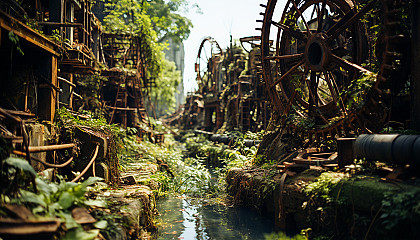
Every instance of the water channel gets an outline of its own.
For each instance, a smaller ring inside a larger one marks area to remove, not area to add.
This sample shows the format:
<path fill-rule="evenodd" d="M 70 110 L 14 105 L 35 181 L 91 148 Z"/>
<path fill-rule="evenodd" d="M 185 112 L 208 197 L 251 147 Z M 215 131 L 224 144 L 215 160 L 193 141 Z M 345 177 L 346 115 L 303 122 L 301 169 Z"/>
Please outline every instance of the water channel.
<path fill-rule="evenodd" d="M 217 203 L 213 200 L 197 198 L 196 199 L 183 196 L 178 197 L 170 197 L 160 200 L 158 204 L 158 210 L 161 215 L 159 218 L 160 222 L 157 239 L 160 240 L 179 239 L 194 240 L 210 240 L 251 239 L 255 240 L 262 239 L 274 231 L 274 226 L 273 221 L 259 214 L 251 209 L 227 206 Z"/>
<path fill-rule="evenodd" d="M 182 153 L 179 158 L 168 156 L 166 161 L 173 159 L 172 166 L 178 166 L 177 170 L 178 174 L 174 181 L 185 183 L 176 188 L 188 193 L 184 195 L 170 195 L 158 201 L 157 208 L 160 215 L 158 218 L 158 231 L 155 238 L 159 240 L 179 239 L 192 240 L 258 240 L 271 239 L 266 237 L 274 233 L 274 220 L 260 214 L 253 209 L 234 206 L 228 206 L 213 198 L 197 197 L 190 196 L 206 196 L 212 188 L 211 186 L 218 186 L 218 172 L 215 167 L 207 161 L 203 161 L 190 156 L 184 144 L 176 146 Z"/>

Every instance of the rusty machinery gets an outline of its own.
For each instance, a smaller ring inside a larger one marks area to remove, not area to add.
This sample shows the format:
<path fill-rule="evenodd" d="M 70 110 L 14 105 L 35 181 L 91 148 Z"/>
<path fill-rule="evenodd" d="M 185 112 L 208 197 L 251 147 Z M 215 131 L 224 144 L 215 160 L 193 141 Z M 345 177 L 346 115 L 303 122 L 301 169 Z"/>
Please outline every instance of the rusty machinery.
<path fill-rule="evenodd" d="M 223 51 L 220 47 L 216 40 L 211 37 L 205 37 L 202 41 L 200 45 L 195 65 L 195 71 L 197 75 L 196 79 L 199 86 L 199 90 L 201 94 L 216 93 L 221 89 L 218 83 L 219 82 L 218 69 L 223 57 Z"/>
<path fill-rule="evenodd" d="M 212 130 L 229 131 L 233 130 L 248 131 L 258 131 L 266 127 L 268 123 L 269 109 L 264 87 L 257 75 L 258 69 L 258 62 L 260 62 L 259 51 L 259 37 L 245 37 L 240 39 L 242 47 L 232 44 L 227 50 L 223 51 L 215 40 L 211 37 L 207 37 L 202 40 L 199 50 L 195 67 L 197 75 L 196 79 L 199 86 L 198 95 L 203 97 L 199 101 L 204 109 L 202 116 L 203 124 L 199 124 L 198 120 L 195 125 L 203 126 L 205 130 Z M 191 115 L 189 108 L 186 108 L 187 115 Z M 185 122 L 186 127 L 190 126 Z M 245 50 L 247 54 L 242 51 Z"/>
<path fill-rule="evenodd" d="M 346 136 L 377 132 L 388 122 L 393 101 L 403 91 L 408 78 L 409 54 L 409 31 L 402 17 L 405 1 L 385 0 L 362 1 L 340 0 L 288 0 L 281 14 L 278 0 L 268 0 L 266 5 L 260 4 L 264 9 L 262 24 L 261 44 L 262 70 L 263 79 L 282 132 L 289 132 L 313 141 L 330 137 Z M 269 38 L 275 38 L 274 44 Z"/>
<path fill-rule="evenodd" d="M 195 65 L 195 70 L 197 74 L 196 78 L 199 88 L 199 94 L 202 95 L 204 103 L 204 127 L 208 130 L 219 129 L 223 123 L 223 112 L 220 106 L 220 101 L 218 97 L 219 93 L 222 92 L 224 79 L 223 74 L 219 74 L 221 69 L 223 57 L 223 51 L 215 40 L 211 37 L 205 37 L 202 41 L 200 45 Z"/>

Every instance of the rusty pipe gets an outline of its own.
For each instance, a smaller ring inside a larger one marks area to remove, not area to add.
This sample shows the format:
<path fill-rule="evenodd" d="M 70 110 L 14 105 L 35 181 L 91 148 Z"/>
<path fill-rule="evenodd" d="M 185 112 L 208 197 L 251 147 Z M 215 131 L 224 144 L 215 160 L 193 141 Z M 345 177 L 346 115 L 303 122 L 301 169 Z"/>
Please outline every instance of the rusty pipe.
<path fill-rule="evenodd" d="M 66 166 L 72 162 L 73 161 L 73 157 L 72 156 L 69 160 L 62 164 L 52 164 L 44 161 L 38 158 L 31 155 L 30 157 L 32 161 L 33 160 L 39 162 L 44 165 L 49 167 L 56 168 L 62 168 Z M 14 150 L 13 151 L 12 153 L 17 155 L 20 156 L 26 157 L 27 156 L 26 153 L 20 151 Z"/>
<path fill-rule="evenodd" d="M 361 134 L 355 141 L 353 147 L 354 156 L 357 158 L 365 158 L 368 160 L 375 160 L 398 164 L 407 164 L 420 166 L 420 135 L 410 135 L 388 134 Z"/>
<path fill-rule="evenodd" d="M 46 146 L 29 146 L 29 152 L 32 153 L 41 152 L 52 151 L 65 149 L 72 148 L 76 146 L 74 143 L 70 143 L 70 144 L 50 145 Z"/>
<path fill-rule="evenodd" d="M 87 171 L 94 162 L 97 156 L 99 149 L 99 144 L 96 145 L 98 146 L 96 146 L 94 154 L 92 158 L 88 164 L 82 172 L 75 178 L 70 182 L 77 182 Z M 93 168 L 95 167 L 94 165 Z"/>

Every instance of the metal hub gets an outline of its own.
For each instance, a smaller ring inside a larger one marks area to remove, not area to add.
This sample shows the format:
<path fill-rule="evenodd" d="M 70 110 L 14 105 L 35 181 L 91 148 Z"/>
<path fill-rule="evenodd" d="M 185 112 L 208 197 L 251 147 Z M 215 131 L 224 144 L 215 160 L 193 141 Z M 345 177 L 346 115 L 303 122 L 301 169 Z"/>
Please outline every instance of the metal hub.
<path fill-rule="evenodd" d="M 306 63 L 309 68 L 314 71 L 322 71 L 327 62 L 329 53 L 329 49 L 327 46 L 326 40 L 322 34 L 318 33 L 313 35 L 312 35 L 308 42 L 306 46 L 305 53 Z"/>

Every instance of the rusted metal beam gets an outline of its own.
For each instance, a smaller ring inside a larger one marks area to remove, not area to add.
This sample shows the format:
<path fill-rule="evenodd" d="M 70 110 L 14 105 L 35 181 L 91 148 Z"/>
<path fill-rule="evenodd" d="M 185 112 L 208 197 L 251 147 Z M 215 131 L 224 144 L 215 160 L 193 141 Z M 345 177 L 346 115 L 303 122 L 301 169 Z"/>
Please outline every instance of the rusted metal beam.
<path fill-rule="evenodd" d="M 118 107 L 106 106 L 107 108 L 123 111 L 133 111 L 138 110 L 138 109 L 137 108 L 133 108 L 127 107 L 126 108 Z M 146 110 L 144 108 L 140 108 L 139 110 L 142 111 Z"/>
<path fill-rule="evenodd" d="M 32 153 L 41 152 L 52 151 L 66 149 L 72 148 L 76 146 L 74 143 L 72 143 L 68 144 L 53 145 L 45 146 L 29 146 L 29 152 Z"/>
<path fill-rule="evenodd" d="M 53 27 L 78 27 L 82 28 L 84 26 L 80 23 L 66 23 L 50 22 L 37 22 L 39 26 L 40 25 L 41 25 Z"/>

